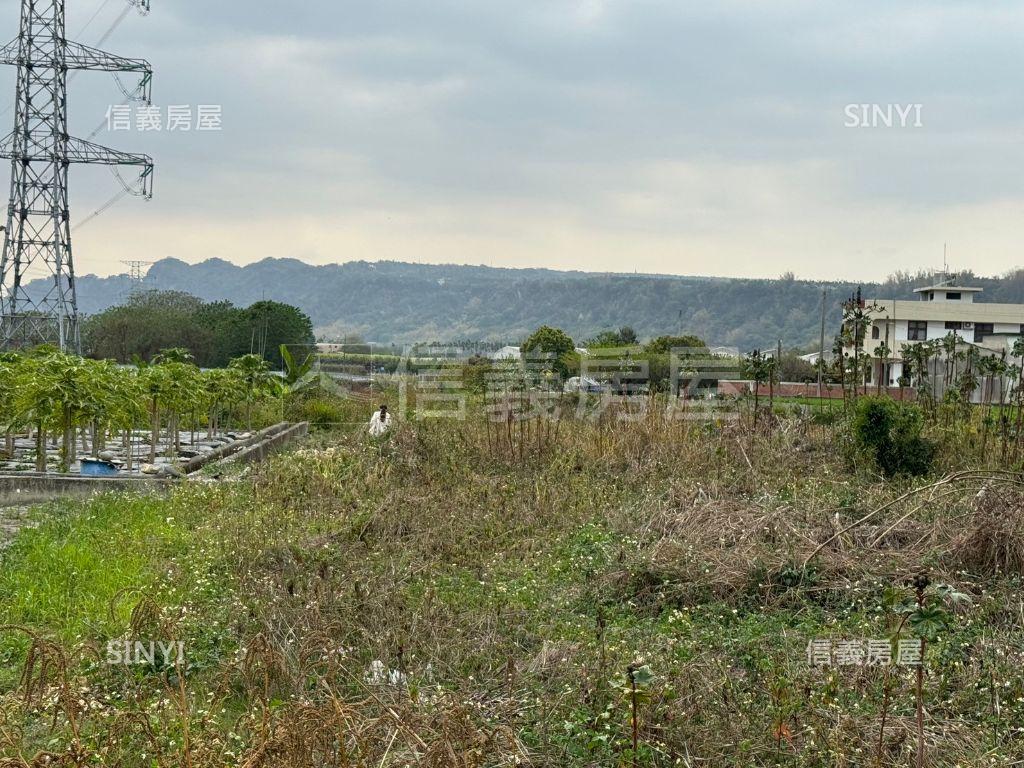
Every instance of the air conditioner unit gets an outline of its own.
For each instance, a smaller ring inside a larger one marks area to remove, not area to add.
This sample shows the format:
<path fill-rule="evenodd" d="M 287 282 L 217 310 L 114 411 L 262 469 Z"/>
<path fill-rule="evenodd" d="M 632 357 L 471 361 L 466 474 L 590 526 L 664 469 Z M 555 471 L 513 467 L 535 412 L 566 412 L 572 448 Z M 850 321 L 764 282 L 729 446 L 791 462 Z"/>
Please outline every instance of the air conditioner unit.
<path fill-rule="evenodd" d="M 962 323 L 962 328 L 965 330 L 969 330 L 973 329 L 974 325 L 975 324 L 971 321 L 966 321 Z"/>

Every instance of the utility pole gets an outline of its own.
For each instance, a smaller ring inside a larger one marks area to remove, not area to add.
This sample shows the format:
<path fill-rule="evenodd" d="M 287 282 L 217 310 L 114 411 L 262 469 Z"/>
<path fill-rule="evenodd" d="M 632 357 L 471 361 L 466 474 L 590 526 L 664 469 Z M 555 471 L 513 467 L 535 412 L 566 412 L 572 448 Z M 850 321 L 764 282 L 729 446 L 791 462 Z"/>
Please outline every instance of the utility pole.
<path fill-rule="evenodd" d="M 11 160 L 11 188 L 2 256 L 0 260 L 0 348 L 9 349 L 44 343 L 56 344 L 62 351 L 80 352 L 80 343 L 68 196 L 68 169 L 71 163 L 139 167 L 139 194 L 148 198 L 152 195 L 153 160 L 148 156 L 117 151 L 68 135 L 67 74 L 69 70 L 136 73 L 141 81 L 129 98 L 150 104 L 152 69 L 147 60 L 122 58 L 65 38 L 65 0 L 22 0 L 19 35 L 0 50 L 0 63 L 18 67 L 14 130 L 0 141 L 0 158 Z M 44 277 L 49 283 L 43 291 L 26 289 L 29 280 Z M 143 12 L 149 11 L 149 0 L 129 0 Z"/>
<path fill-rule="evenodd" d="M 775 362 L 775 368 L 776 376 L 781 386 L 782 378 L 782 340 L 778 338 Z"/>
<path fill-rule="evenodd" d="M 827 297 L 827 289 L 823 289 L 822 293 L 821 312 L 820 339 L 817 382 L 817 396 L 820 400 L 822 396 L 823 380 L 823 371 L 825 360 L 825 351 L 824 347 L 825 341 L 826 295 Z"/>

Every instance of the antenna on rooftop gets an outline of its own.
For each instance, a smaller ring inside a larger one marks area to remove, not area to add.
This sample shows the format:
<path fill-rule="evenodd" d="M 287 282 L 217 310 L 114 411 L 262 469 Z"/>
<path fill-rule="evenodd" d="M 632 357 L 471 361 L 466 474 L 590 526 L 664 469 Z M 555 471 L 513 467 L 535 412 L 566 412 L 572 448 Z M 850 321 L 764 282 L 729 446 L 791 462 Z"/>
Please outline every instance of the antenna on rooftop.
<path fill-rule="evenodd" d="M 943 248 L 943 265 L 940 273 L 941 279 L 937 281 L 939 284 L 952 283 L 955 276 L 951 275 L 949 270 L 948 255 L 948 245 L 944 241 Z"/>

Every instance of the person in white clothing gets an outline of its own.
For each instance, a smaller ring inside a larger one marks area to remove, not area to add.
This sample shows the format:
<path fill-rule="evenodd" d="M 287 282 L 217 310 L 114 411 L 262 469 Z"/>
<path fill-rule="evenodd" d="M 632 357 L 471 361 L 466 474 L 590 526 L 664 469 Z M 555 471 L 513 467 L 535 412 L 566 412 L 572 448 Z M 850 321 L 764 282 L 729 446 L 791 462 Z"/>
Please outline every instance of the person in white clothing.
<path fill-rule="evenodd" d="M 384 434 L 391 428 L 391 416 L 387 409 L 387 405 L 381 405 L 379 412 L 374 414 L 371 418 L 369 425 L 369 434 L 376 437 Z"/>

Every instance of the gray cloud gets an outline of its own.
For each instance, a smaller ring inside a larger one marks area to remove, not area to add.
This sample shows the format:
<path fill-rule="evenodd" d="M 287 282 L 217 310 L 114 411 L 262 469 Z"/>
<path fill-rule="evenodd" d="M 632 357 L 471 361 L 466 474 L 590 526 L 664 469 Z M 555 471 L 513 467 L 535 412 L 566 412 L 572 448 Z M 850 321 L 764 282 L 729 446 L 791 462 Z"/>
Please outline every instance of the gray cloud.
<path fill-rule="evenodd" d="M 238 261 L 290 255 L 320 261 L 383 257 L 583 268 L 763 275 L 790 269 L 807 276 L 879 277 L 891 269 L 937 265 L 943 240 L 953 241 L 979 271 L 1000 271 L 1017 263 L 1014 219 L 1020 214 L 1023 104 L 1017 91 L 1024 9 L 1009 2 L 681 2 L 669 0 L 474 0 L 327 2 L 157 0 L 150 17 L 126 19 L 105 47 L 154 61 L 157 103 L 222 103 L 225 125 L 222 134 L 103 133 L 98 141 L 153 154 L 159 163 L 157 198 L 147 206 L 122 203 L 81 231 L 80 271 L 116 272 L 116 260 L 138 252 L 196 260 L 216 255 Z M 922 103 L 923 128 L 844 129 L 844 105 L 851 103 Z M 89 133 L 120 94 L 105 75 L 83 75 L 73 83 L 71 103 L 75 132 Z M 75 175 L 75 211 L 88 212 L 116 190 L 104 175 L 83 170 Z M 111 0 L 83 36 L 89 44 L 118 16 L 121 0 Z M 74 34 L 101 2 L 69 8 L 69 29 Z M 0 1 L 0 29 L 16 30 L 17 3 Z M 0 85 L 13 94 L 13 72 Z"/>

